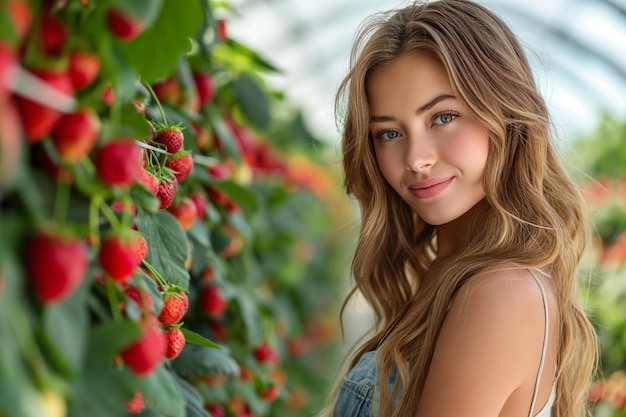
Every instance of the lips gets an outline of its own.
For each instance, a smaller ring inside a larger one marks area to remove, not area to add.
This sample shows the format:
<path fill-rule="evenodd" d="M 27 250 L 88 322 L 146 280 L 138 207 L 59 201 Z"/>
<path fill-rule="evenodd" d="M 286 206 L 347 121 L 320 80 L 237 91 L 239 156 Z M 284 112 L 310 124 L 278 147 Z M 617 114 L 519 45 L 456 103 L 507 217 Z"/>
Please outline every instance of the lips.
<path fill-rule="evenodd" d="M 455 177 L 451 176 L 449 177 L 443 177 L 431 178 L 421 181 L 412 184 L 409 188 L 413 195 L 420 199 L 425 199 L 432 198 L 436 196 L 445 190 L 452 182 Z"/>

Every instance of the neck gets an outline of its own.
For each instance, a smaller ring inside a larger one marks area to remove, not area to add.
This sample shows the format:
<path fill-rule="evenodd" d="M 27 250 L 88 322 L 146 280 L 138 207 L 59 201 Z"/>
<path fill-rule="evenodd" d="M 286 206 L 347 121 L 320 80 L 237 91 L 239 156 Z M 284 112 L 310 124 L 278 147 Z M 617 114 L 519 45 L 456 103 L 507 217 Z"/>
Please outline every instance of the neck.
<path fill-rule="evenodd" d="M 447 223 L 436 227 L 437 243 L 437 259 L 444 258 L 454 253 L 464 249 L 468 244 L 475 231 L 481 224 L 480 220 L 488 205 L 484 198 L 459 218 Z"/>

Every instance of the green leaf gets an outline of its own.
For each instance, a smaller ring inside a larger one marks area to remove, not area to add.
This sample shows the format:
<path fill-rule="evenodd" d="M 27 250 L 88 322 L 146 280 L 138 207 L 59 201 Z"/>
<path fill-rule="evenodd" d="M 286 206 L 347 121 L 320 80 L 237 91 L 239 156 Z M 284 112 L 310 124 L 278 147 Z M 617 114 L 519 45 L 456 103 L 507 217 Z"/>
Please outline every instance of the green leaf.
<path fill-rule="evenodd" d="M 248 340 L 255 341 L 260 340 L 263 335 L 263 327 L 258 308 L 251 298 L 244 292 L 239 292 L 236 297 L 239 307 L 242 319 L 246 327 L 248 335 Z"/>
<path fill-rule="evenodd" d="M 105 323 L 92 328 L 89 336 L 88 351 L 83 374 L 73 385 L 70 395 L 70 405 L 68 411 L 68 417 L 108 417 L 114 415 L 126 415 L 125 402 L 133 397 L 135 387 L 132 374 L 124 368 L 117 368 L 113 363 L 113 359 L 123 347 L 135 340 L 141 333 L 140 327 L 136 323 L 128 321 Z"/>
<path fill-rule="evenodd" d="M 180 329 L 185 337 L 186 343 L 190 343 L 211 348 L 222 349 L 221 346 L 205 338 L 199 334 L 192 331 L 188 329 L 180 327 L 182 328 Z"/>
<path fill-rule="evenodd" d="M 72 294 L 70 298 L 61 303 L 52 305 L 43 310 L 43 327 L 49 353 L 58 367 L 65 375 L 73 377 L 78 374 L 84 358 L 87 342 L 89 319 L 86 301 L 92 278 L 92 272 L 88 273 L 81 286 Z"/>
<path fill-rule="evenodd" d="M 141 21 L 146 27 L 151 25 L 157 16 L 163 4 L 163 0 L 135 0 L 131 1 L 123 0 L 112 0 L 112 4 L 129 15 Z"/>
<path fill-rule="evenodd" d="M 256 197 L 253 192 L 232 181 L 215 181 L 210 183 L 212 186 L 227 194 L 231 199 L 235 201 L 247 216 L 252 216 L 258 208 L 258 203 Z"/>
<path fill-rule="evenodd" d="M 174 379 L 178 386 L 179 391 L 186 401 L 186 417 L 212 417 L 204 408 L 204 400 L 195 387 L 174 373 Z"/>
<path fill-rule="evenodd" d="M 176 284 L 185 290 L 188 286 L 189 282 L 189 274 L 185 267 L 185 262 L 187 258 L 187 242 L 185 233 L 178 222 L 172 214 L 166 211 L 162 211 L 152 214 L 140 211 L 137 216 L 136 221 L 137 227 L 146 240 L 148 248 L 146 260 L 157 270 L 166 281 Z"/>
<path fill-rule="evenodd" d="M 153 404 L 154 407 L 168 417 L 185 417 L 185 403 L 181 394 L 174 380 L 174 375 L 162 365 L 148 376 L 144 378 L 138 378 L 136 382 L 139 389 L 142 393 L 146 404 Z"/>
<path fill-rule="evenodd" d="M 161 11 L 155 23 L 135 39 L 129 42 L 117 42 L 116 47 L 124 57 L 135 69 L 145 81 L 152 83 L 173 73 L 179 59 L 191 47 L 190 38 L 197 36 L 203 17 L 203 10 L 198 0 L 186 1 L 183 8 L 180 2 L 173 0 L 166 0 L 161 7 Z"/>
<path fill-rule="evenodd" d="M 224 149 L 226 155 L 238 161 L 240 160 L 240 155 L 232 132 L 225 122 L 217 107 L 213 104 L 205 106 L 205 111 L 213 129 L 219 138 L 220 142 Z"/>
<path fill-rule="evenodd" d="M 86 362 L 94 364 L 110 364 L 119 351 L 141 335 L 141 330 L 138 324 L 131 321 L 123 321 L 121 322 L 111 322 L 92 327 L 89 337 L 87 358 Z"/>
<path fill-rule="evenodd" d="M 270 113 L 270 104 L 267 95 L 256 80 L 249 76 L 243 74 L 233 82 L 233 87 L 239 104 L 244 114 L 251 124 L 262 129 L 268 127 L 271 120 Z"/>
<path fill-rule="evenodd" d="M 128 136 L 136 140 L 147 139 L 151 137 L 151 133 L 144 115 L 139 112 L 133 103 L 125 103 L 121 110 L 122 118 L 121 117 L 122 122 L 120 128 L 120 135 Z"/>
<path fill-rule="evenodd" d="M 185 347 L 178 357 L 172 363 L 173 368 L 183 376 L 196 376 L 210 374 L 222 373 L 236 376 L 239 372 L 239 367 L 236 361 L 230 356 L 230 352 L 226 349 L 214 349 L 192 344 Z"/>

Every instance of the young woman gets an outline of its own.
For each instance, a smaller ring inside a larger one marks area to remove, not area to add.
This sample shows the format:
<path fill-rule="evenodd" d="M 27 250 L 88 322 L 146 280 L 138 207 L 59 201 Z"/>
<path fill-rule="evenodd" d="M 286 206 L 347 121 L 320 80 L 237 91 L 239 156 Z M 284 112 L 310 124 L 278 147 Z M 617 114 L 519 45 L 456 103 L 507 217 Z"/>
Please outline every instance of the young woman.
<path fill-rule="evenodd" d="M 346 417 L 517 417 L 536 416 L 577 417 L 587 414 L 587 390 L 595 363 L 595 334 L 579 302 L 577 284 L 578 265 L 587 240 L 587 223 L 579 193 L 561 166 L 551 140 L 549 116 L 524 53 L 514 35 L 498 17 L 480 5 L 466 0 L 444 0 L 412 5 L 370 23 L 360 33 L 354 48 L 351 69 L 340 88 L 338 103 L 346 105 L 342 148 L 346 190 L 360 202 L 362 225 L 351 269 L 356 285 L 350 296 L 359 290 L 374 309 L 377 321 L 374 335 L 357 349 L 325 415 Z"/>

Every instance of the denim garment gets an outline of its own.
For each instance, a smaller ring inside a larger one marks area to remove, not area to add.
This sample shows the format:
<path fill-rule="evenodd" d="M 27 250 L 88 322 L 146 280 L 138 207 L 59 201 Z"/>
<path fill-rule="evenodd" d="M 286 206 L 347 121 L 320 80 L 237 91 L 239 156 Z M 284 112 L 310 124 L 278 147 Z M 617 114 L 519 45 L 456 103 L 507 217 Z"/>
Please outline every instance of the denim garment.
<path fill-rule="evenodd" d="M 357 364 L 348 374 L 344 380 L 339 393 L 333 412 L 333 417 L 378 417 L 380 387 L 377 373 L 375 356 L 377 351 L 371 351 L 363 354 Z M 391 369 L 388 384 L 388 389 L 390 391 L 396 379 L 397 373 L 396 368 Z"/>

